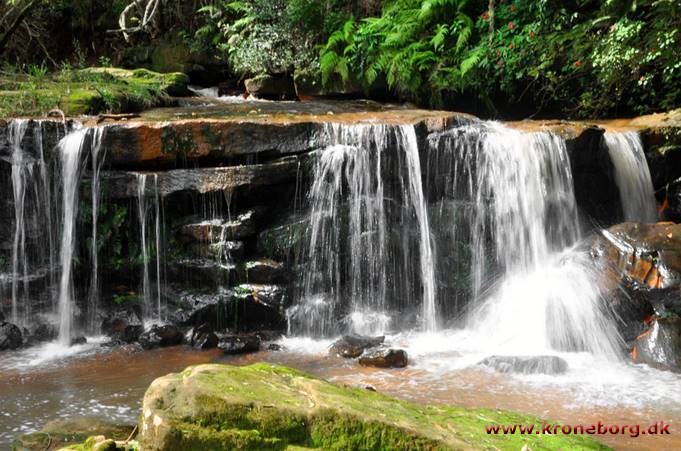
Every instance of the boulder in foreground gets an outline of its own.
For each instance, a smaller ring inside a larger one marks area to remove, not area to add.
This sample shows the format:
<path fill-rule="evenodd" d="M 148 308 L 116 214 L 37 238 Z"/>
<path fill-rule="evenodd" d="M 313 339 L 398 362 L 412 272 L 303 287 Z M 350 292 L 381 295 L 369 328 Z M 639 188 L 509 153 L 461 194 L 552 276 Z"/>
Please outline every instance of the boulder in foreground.
<path fill-rule="evenodd" d="M 147 391 L 144 399 L 140 428 L 141 449 L 152 451 L 165 450 L 301 449 L 354 449 L 373 450 L 396 449 L 404 450 L 439 449 L 520 449 L 526 446 L 531 449 L 607 449 L 589 437 L 557 435 L 487 435 L 485 425 L 514 423 L 541 424 L 540 419 L 502 411 L 419 405 L 394 399 L 379 393 L 357 388 L 341 387 L 292 369 L 276 365 L 260 363 L 242 367 L 213 364 L 193 366 L 180 373 L 168 375 L 155 380 Z"/>

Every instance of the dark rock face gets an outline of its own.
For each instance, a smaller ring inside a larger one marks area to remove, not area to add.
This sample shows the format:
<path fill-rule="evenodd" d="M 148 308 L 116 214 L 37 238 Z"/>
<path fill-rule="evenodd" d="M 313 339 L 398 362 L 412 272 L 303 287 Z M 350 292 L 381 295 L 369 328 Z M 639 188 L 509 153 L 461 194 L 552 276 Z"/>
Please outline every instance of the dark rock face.
<path fill-rule="evenodd" d="M 135 312 L 131 310 L 122 310 L 112 314 L 112 316 L 104 319 L 101 326 L 102 333 L 116 340 L 122 341 L 126 343 L 136 342 L 143 331 L 143 327 L 139 318 Z"/>
<path fill-rule="evenodd" d="M 355 358 L 360 356 L 366 350 L 383 344 L 385 337 L 383 336 L 373 337 L 352 334 L 344 336 L 333 344 L 328 353 L 333 356 L 337 356 L 345 358 Z"/>
<path fill-rule="evenodd" d="M 604 130 L 594 126 L 584 128 L 575 138 L 566 140 L 573 176 L 576 201 L 579 208 L 599 224 L 612 224 L 620 221 L 623 215 L 620 203 L 619 192 L 614 177 L 614 167 L 608 151 L 603 141 Z"/>
<path fill-rule="evenodd" d="M 256 352 L 260 350 L 261 342 L 260 338 L 254 335 L 228 335 L 222 337 L 217 346 L 226 354 L 240 354 Z"/>
<path fill-rule="evenodd" d="M 287 75 L 262 75 L 249 79 L 245 80 L 246 91 L 251 95 L 256 98 L 272 100 L 293 100 L 297 99 L 293 78 Z"/>
<path fill-rule="evenodd" d="M 399 349 L 379 349 L 375 350 L 371 350 L 363 354 L 359 359 L 359 365 L 383 368 L 405 368 L 408 364 L 408 357 L 406 351 Z"/>
<path fill-rule="evenodd" d="M 21 329 L 17 326 L 13 324 L 6 322 L 2 322 L 0 325 L 0 351 L 7 350 L 12 350 L 17 349 L 23 345 L 23 339 Z"/>
<path fill-rule="evenodd" d="M 632 351 L 632 360 L 637 363 L 644 363 L 657 368 L 675 371 L 681 371 L 681 318 L 674 316 L 653 319 L 647 330 L 636 338 Z"/>
<path fill-rule="evenodd" d="M 285 279 L 284 268 L 283 264 L 269 259 L 253 261 L 246 262 L 245 267 L 247 280 L 251 283 L 262 284 L 282 283 Z"/>
<path fill-rule="evenodd" d="M 50 341 L 56 339 L 58 335 L 58 331 L 53 325 L 49 324 L 41 324 L 37 326 L 30 338 L 35 342 L 43 342 Z"/>
<path fill-rule="evenodd" d="M 144 333 L 144 327 L 140 324 L 138 325 L 127 325 L 124 330 L 120 338 L 123 342 L 128 343 L 132 343 L 136 342 L 140 340 L 140 336 Z"/>
<path fill-rule="evenodd" d="M 86 337 L 82 336 L 78 336 L 80 337 L 75 337 L 71 339 L 71 343 L 70 341 L 71 346 L 86 344 L 88 342 L 87 341 Z"/>
<path fill-rule="evenodd" d="M 568 368 L 567 362 L 562 358 L 555 356 L 491 356 L 482 360 L 479 365 L 488 367 L 502 373 L 539 374 L 561 374 L 566 372 Z"/>
<path fill-rule="evenodd" d="M 151 349 L 159 347 L 175 346 L 181 344 L 184 339 L 184 335 L 177 326 L 169 325 L 162 326 L 154 326 L 149 330 L 141 334 L 139 341 L 144 349 Z"/>
<path fill-rule="evenodd" d="M 218 336 L 213 332 L 212 327 L 208 324 L 204 324 L 192 330 L 190 336 L 189 340 L 192 347 L 203 350 L 207 349 L 211 349 L 217 347 L 219 342 Z"/>

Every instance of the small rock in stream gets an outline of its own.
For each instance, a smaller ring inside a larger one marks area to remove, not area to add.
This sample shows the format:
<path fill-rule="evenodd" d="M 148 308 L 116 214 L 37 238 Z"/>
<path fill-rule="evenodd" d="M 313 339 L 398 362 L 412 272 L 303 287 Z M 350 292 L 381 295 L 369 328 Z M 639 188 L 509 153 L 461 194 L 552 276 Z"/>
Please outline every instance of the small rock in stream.
<path fill-rule="evenodd" d="M 139 338 L 139 342 L 143 348 L 148 350 L 158 347 L 163 347 L 179 345 L 184 341 L 184 335 L 177 326 L 171 325 L 158 326 L 154 325 L 151 329 L 141 334 Z"/>
<path fill-rule="evenodd" d="M 408 357 L 406 351 L 399 349 L 387 348 L 389 349 L 379 349 L 370 351 L 362 355 L 359 359 L 359 364 L 363 366 L 368 366 L 382 368 L 405 368 L 408 364 Z"/>
<path fill-rule="evenodd" d="M 218 347 L 226 354 L 240 354 L 256 352 L 260 350 L 261 341 L 257 336 L 251 335 L 229 335 L 221 337 Z"/>
<path fill-rule="evenodd" d="M 367 349 L 382 345 L 386 337 L 382 336 L 373 337 L 351 334 L 349 335 L 345 335 L 340 339 L 333 343 L 329 351 L 329 355 L 347 358 L 355 358 L 360 356 Z"/>
<path fill-rule="evenodd" d="M 85 344 L 87 343 L 87 339 L 83 336 L 78 336 L 80 337 L 75 337 L 71 339 L 70 346 L 80 345 Z"/>
<path fill-rule="evenodd" d="M 0 325 L 0 350 L 13 350 L 21 347 L 23 343 L 23 339 L 21 329 L 17 326 L 11 323 L 7 322 L 2 322 Z"/>

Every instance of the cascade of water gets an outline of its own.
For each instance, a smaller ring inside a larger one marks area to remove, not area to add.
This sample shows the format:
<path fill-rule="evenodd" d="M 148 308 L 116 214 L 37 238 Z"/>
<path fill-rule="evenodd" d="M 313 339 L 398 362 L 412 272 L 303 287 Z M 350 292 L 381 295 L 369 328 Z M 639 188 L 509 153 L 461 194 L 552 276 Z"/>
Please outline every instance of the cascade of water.
<path fill-rule="evenodd" d="M 98 219 L 100 200 L 100 174 L 105 155 L 105 149 L 102 148 L 102 140 L 104 132 L 104 128 L 95 128 L 92 133 L 91 156 L 91 170 L 92 174 L 91 189 L 92 215 L 91 265 L 91 271 L 90 286 L 88 296 L 88 330 L 92 333 L 98 332 L 98 326 L 96 316 L 100 294 L 98 263 Z"/>
<path fill-rule="evenodd" d="M 140 229 L 140 241 L 142 257 L 142 296 L 143 314 L 144 318 L 151 318 L 151 298 L 150 287 L 149 264 L 149 251 L 147 245 L 147 206 L 145 193 L 146 189 L 147 174 L 139 173 L 137 176 L 138 185 L 137 186 L 137 200 L 138 214 Z"/>
<path fill-rule="evenodd" d="M 330 125 L 327 130 L 332 145 L 321 152 L 315 166 L 313 183 L 309 195 L 311 214 L 307 240 L 306 266 L 300 303 L 289 311 L 289 324 L 293 332 L 311 335 L 326 335 L 340 331 L 337 321 L 338 314 L 344 314 L 350 330 L 362 333 L 378 333 L 387 329 L 391 322 L 389 307 L 414 307 L 415 300 L 422 301 L 422 326 L 428 330 L 434 329 L 436 322 L 432 252 L 429 226 L 422 189 L 420 164 L 416 136 L 412 126 L 362 125 Z M 417 230 L 417 237 L 412 236 L 411 230 Z"/>
<path fill-rule="evenodd" d="M 42 188 L 42 201 L 38 200 L 36 204 L 39 210 L 44 212 L 44 219 L 45 233 L 48 239 L 47 260 L 50 276 L 50 287 L 57 285 L 54 278 L 56 263 L 56 255 L 55 244 L 56 240 L 55 229 L 53 226 L 52 187 L 51 175 L 49 171 L 49 166 L 45 157 L 43 141 L 43 125 L 41 121 L 34 129 L 34 141 L 38 151 L 40 175 Z M 56 311 L 56 304 L 52 306 Z"/>
<path fill-rule="evenodd" d="M 158 187 L 158 176 L 154 173 L 154 193 L 152 198 L 154 203 L 153 212 L 155 216 L 154 237 L 155 254 L 156 284 L 152 287 L 150 268 L 150 263 L 148 221 L 148 217 L 151 210 L 147 197 L 147 182 L 148 174 L 138 173 L 137 178 L 138 182 L 137 189 L 137 205 L 140 228 L 140 241 L 142 257 L 142 291 L 143 315 L 145 319 L 157 322 L 161 321 L 161 258 L 160 254 L 161 244 L 161 224 L 160 197 Z"/>
<path fill-rule="evenodd" d="M 59 142 L 58 146 L 61 162 L 61 176 L 63 189 L 62 194 L 62 219 L 60 256 L 61 272 L 58 301 L 59 317 L 59 342 L 67 347 L 71 341 L 73 308 L 72 268 L 75 245 L 76 222 L 78 207 L 78 189 L 80 180 L 81 164 L 81 155 L 88 133 L 87 129 L 79 128 L 68 134 Z"/>
<path fill-rule="evenodd" d="M 653 184 L 640 137 L 637 132 L 605 132 L 604 139 L 615 170 L 615 180 L 619 190 L 625 221 L 644 222 L 655 222 L 657 218 Z"/>
<path fill-rule="evenodd" d="M 433 189 L 439 193 L 473 204 L 455 224 L 464 227 L 465 238 L 470 244 L 470 280 L 473 305 L 468 321 L 468 328 L 475 331 L 479 346 L 488 345 L 493 352 L 532 353 L 556 350 L 583 350 L 611 356 L 618 354 L 619 337 L 609 316 L 603 309 L 598 286 L 592 277 L 586 261 L 570 249 L 580 236 L 571 170 L 564 140 L 549 133 L 522 133 L 493 123 L 458 128 L 440 136 L 432 143 L 431 150 L 434 154 L 446 154 L 453 174 L 442 179 L 450 186 Z"/>
<path fill-rule="evenodd" d="M 28 124 L 28 120 L 15 120 L 9 123 L 8 138 L 11 148 L 12 167 L 11 172 L 14 202 L 14 231 L 12 249 L 12 305 L 11 318 L 14 323 L 19 323 L 19 279 L 27 280 L 26 264 L 24 207 L 26 194 L 26 171 L 30 170 L 30 166 L 26 166 L 22 143 Z M 20 275 L 20 262 L 22 267 L 22 275 Z M 23 290 L 25 296 L 27 290 Z M 22 304 L 26 307 L 26 301 Z"/>

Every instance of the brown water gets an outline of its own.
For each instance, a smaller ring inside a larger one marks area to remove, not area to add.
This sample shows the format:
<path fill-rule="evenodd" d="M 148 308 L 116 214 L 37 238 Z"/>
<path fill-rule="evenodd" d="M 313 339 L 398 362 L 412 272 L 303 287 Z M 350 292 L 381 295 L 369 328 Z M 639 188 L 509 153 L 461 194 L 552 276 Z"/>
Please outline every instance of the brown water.
<path fill-rule="evenodd" d="M 471 368 L 452 371 L 425 369 L 418 365 L 400 370 L 382 370 L 360 367 L 355 361 L 330 358 L 323 352 L 266 352 L 234 357 L 222 356 L 219 351 L 200 352 L 184 347 L 167 348 L 144 352 L 135 346 L 111 350 L 94 348 L 81 354 L 38 366 L 0 366 L 0 396 L 2 404 L 0 415 L 0 449 L 7 447 L 15 435 L 39 429 L 52 419 L 74 416 L 91 416 L 124 423 L 135 423 L 145 390 L 152 380 L 161 375 L 181 370 L 189 365 L 211 362 L 217 362 L 241 365 L 262 361 L 285 364 L 340 383 L 355 386 L 372 386 L 378 391 L 420 403 L 441 403 L 471 407 L 485 407 L 514 410 L 534 414 L 561 424 L 589 424 L 601 421 L 608 424 L 647 424 L 660 419 L 671 424 L 670 435 L 649 435 L 633 438 L 626 435 L 602 435 L 599 440 L 618 449 L 681 449 L 681 416 L 675 411 L 654 407 L 612 406 L 575 402 L 579 394 L 570 391 L 544 387 L 484 370 Z M 670 387 L 661 387 L 651 382 L 651 389 L 664 390 Z M 442 355 L 446 360 L 452 356 Z"/>

